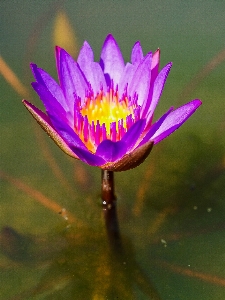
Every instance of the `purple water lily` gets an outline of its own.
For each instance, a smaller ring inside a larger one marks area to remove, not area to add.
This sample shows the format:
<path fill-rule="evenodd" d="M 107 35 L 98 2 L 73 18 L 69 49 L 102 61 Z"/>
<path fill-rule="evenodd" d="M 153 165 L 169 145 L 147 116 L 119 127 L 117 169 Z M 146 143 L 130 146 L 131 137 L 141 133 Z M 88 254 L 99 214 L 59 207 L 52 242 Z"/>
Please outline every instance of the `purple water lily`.
<path fill-rule="evenodd" d="M 45 71 L 31 63 L 31 67 L 36 81 L 31 84 L 45 106 L 46 114 L 27 101 L 23 100 L 24 105 L 36 120 L 61 149 L 69 155 L 90 165 L 99 167 L 104 170 L 117 171 L 127 170 L 135 167 L 142 163 L 149 154 L 153 145 L 159 142 L 181 126 L 195 111 L 201 104 L 200 100 L 196 99 L 176 109 L 171 108 L 156 122 L 152 123 L 154 111 L 161 95 L 167 77 L 173 63 L 169 63 L 159 72 L 160 53 L 158 49 L 153 55 L 150 51 L 144 56 L 139 41 L 134 44 L 131 54 L 131 63 L 125 64 L 120 50 L 114 37 L 110 34 L 106 38 L 101 51 L 100 62 L 95 62 L 93 51 L 88 43 L 84 42 L 76 62 L 63 48 L 56 47 L 56 61 L 60 85 Z"/>

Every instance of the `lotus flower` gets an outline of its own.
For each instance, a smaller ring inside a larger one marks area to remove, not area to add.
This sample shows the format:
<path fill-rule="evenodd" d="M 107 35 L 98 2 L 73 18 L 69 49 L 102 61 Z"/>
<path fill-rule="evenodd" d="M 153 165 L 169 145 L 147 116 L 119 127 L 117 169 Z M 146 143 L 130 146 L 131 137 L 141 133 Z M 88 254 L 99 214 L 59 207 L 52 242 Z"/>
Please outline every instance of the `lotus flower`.
<path fill-rule="evenodd" d="M 195 111 L 201 105 L 201 101 L 196 99 L 174 110 L 172 106 L 160 119 L 153 123 L 153 115 L 172 65 L 170 62 L 159 72 L 160 49 L 153 54 L 149 52 L 144 57 L 140 42 L 134 44 L 131 54 L 131 63 L 125 64 L 119 47 L 113 36 L 109 33 L 103 45 L 100 57 L 100 62 L 95 62 L 93 52 L 89 44 L 85 41 L 76 62 L 63 48 L 56 47 L 56 61 L 59 80 L 59 84 L 45 71 L 34 64 L 30 64 L 36 81 L 31 84 L 45 106 L 46 114 L 27 101 L 23 100 L 24 105 L 45 131 L 65 153 L 92 166 L 96 166 L 104 170 L 115 171 L 124 171 L 135 167 L 142 163 L 150 153 L 152 146 L 165 138 L 181 126 Z"/>

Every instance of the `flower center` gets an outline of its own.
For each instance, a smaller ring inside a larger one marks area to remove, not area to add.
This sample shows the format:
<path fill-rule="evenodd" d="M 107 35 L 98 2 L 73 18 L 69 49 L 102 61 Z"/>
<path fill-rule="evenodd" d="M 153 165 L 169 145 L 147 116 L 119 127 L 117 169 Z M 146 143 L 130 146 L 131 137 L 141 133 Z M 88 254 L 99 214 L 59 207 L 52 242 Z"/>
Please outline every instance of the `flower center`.
<path fill-rule="evenodd" d="M 110 124 L 116 121 L 116 128 L 118 131 L 118 121 L 125 119 L 129 115 L 133 115 L 133 107 L 128 107 L 128 98 L 126 97 L 119 102 L 118 96 L 118 92 L 113 93 L 112 88 L 105 96 L 102 91 L 95 99 L 87 98 L 80 112 L 83 116 L 87 116 L 88 120 L 94 122 L 95 126 L 98 120 L 100 125 L 105 124 L 106 130 L 109 134 L 110 130 Z"/>
<path fill-rule="evenodd" d="M 106 93 L 101 90 L 94 98 L 93 94 L 86 96 L 83 104 L 81 106 L 80 100 L 76 101 L 75 118 L 75 131 L 79 136 L 86 146 L 91 152 L 95 153 L 97 147 L 103 140 L 108 139 L 115 141 L 119 141 L 127 131 L 140 117 L 140 108 L 137 104 L 136 100 L 131 101 L 125 92 L 120 100 L 119 98 L 118 91 L 114 91 L 112 88 Z"/>

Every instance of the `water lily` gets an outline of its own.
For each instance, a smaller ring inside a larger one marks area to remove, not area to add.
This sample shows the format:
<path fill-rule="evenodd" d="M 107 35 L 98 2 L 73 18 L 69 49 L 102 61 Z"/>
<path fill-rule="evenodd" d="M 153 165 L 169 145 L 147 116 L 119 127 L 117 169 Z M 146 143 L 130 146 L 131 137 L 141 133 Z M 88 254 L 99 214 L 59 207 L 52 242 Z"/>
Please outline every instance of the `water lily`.
<path fill-rule="evenodd" d="M 85 40 L 76 62 L 64 49 L 56 46 L 56 62 L 59 80 L 59 84 L 45 71 L 34 64 L 30 64 L 36 81 L 31 84 L 45 106 L 46 114 L 24 99 L 23 102 L 27 109 L 46 132 L 65 153 L 92 166 L 96 166 L 104 170 L 115 171 L 127 170 L 135 167 L 144 161 L 149 154 L 153 146 L 165 138 L 181 126 L 195 111 L 201 105 L 201 101 L 196 99 L 176 109 L 172 107 L 158 120 L 153 124 L 153 115 L 173 63 L 169 63 L 159 72 L 160 51 L 150 52 L 144 56 L 140 43 L 136 41 L 131 52 L 131 62 L 125 64 L 119 47 L 113 36 L 109 34 L 106 38 L 101 51 L 100 62 L 94 62 L 94 54 L 89 44 Z"/>

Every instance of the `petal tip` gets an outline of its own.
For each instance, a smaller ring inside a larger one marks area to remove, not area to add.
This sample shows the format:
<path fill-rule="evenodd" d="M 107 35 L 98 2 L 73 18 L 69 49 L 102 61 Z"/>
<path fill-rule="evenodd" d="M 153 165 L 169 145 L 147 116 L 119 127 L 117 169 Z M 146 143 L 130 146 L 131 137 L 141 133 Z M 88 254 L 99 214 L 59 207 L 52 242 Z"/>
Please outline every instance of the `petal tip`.
<path fill-rule="evenodd" d="M 203 102 L 199 99 L 194 99 L 196 100 L 192 100 L 196 103 L 196 106 L 200 106 L 202 103 Z"/>
<path fill-rule="evenodd" d="M 109 39 L 115 40 L 115 39 L 112 33 L 110 33 L 106 36 L 105 41 L 111 40 Z"/>
<path fill-rule="evenodd" d="M 24 99 L 23 98 L 22 102 L 25 107 L 28 107 L 30 103 L 26 100 Z"/>
<path fill-rule="evenodd" d="M 55 52 L 58 53 L 63 49 L 59 46 L 55 46 Z"/>

